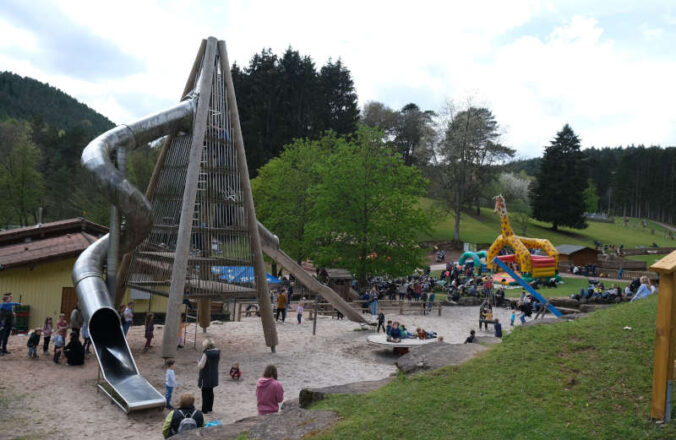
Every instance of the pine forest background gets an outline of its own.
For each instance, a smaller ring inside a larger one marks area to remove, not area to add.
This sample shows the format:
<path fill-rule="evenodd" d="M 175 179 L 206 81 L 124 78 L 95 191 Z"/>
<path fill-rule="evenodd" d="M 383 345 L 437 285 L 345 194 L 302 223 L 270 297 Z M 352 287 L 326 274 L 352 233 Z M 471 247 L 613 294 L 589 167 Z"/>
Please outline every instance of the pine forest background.
<path fill-rule="evenodd" d="M 312 58 L 290 49 L 278 56 L 268 49 L 254 55 L 247 66 L 233 64 L 232 69 L 251 176 L 256 177 L 259 169 L 297 139 L 319 140 L 328 130 L 339 136 L 352 136 L 362 123 L 379 129 L 386 144 L 400 155 L 406 165 L 419 168 L 430 183 L 426 189 L 427 196 L 440 202 L 439 206 L 447 210 L 459 209 L 470 214 L 482 207 L 492 206 L 491 198 L 498 192 L 505 192 L 510 210 L 532 216 L 529 194 L 540 168 L 542 158 L 520 159 L 513 157 L 518 145 L 504 146 L 497 135 L 499 126 L 489 109 L 466 106 L 440 112 L 421 109 L 413 102 L 397 110 L 377 102 L 368 102 L 360 109 L 350 72 L 340 59 L 317 66 Z M 82 149 L 95 137 L 114 126 L 112 121 L 54 87 L 10 72 L 0 72 L 0 190 L 4 194 L 0 204 L 0 228 L 32 224 L 37 221 L 38 209 L 43 207 L 43 222 L 81 216 L 102 224 L 108 224 L 109 205 L 97 192 L 78 163 Z M 586 210 L 616 216 L 640 217 L 674 224 L 676 220 L 676 147 L 629 145 L 625 146 L 597 146 L 582 150 L 574 165 L 587 180 L 584 196 Z M 129 154 L 127 171 L 133 183 L 144 189 L 149 180 L 158 152 L 147 146 Z M 453 143 L 457 123 L 462 117 L 477 122 L 473 134 L 478 138 L 473 147 Z M 565 178 L 555 184 L 566 190 Z"/>

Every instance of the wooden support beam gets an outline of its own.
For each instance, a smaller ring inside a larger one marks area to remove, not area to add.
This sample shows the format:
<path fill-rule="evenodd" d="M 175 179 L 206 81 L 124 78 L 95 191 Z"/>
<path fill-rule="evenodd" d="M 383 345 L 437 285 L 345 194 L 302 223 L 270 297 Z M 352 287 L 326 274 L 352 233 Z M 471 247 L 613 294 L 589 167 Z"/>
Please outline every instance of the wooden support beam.
<path fill-rule="evenodd" d="M 211 298 L 200 298 L 198 302 L 198 312 L 199 320 L 198 320 L 200 327 L 202 327 L 203 331 L 206 332 L 206 329 L 210 326 L 211 312 Z"/>
<path fill-rule="evenodd" d="M 651 410 L 651 417 L 656 420 L 669 420 L 671 415 L 667 413 L 668 383 L 674 379 L 674 365 L 676 338 L 676 302 L 675 298 L 676 292 L 676 250 L 649 268 L 659 273 L 660 277 L 660 284 L 658 292 L 657 318 L 655 340 L 653 379 Z"/>
<path fill-rule="evenodd" d="M 217 40 L 211 36 L 207 41 L 204 59 L 197 89 L 200 95 L 198 101 L 193 124 L 191 146 L 186 174 L 185 184 L 175 253 L 162 347 L 162 357 L 167 358 L 174 357 L 176 352 L 180 314 L 180 310 L 184 294 L 193 216 L 205 134 L 206 130 L 214 70 L 217 46 Z"/>
<path fill-rule="evenodd" d="M 236 99 L 225 42 L 221 40 L 218 44 L 219 57 L 222 76 L 224 77 L 225 83 L 227 107 L 233 131 L 233 136 L 240 176 L 241 191 L 246 214 L 250 240 L 250 247 L 253 259 L 254 276 L 264 336 L 266 344 L 274 352 L 278 342 L 276 326 L 272 312 L 272 306 L 267 281 L 265 263 L 263 257 L 261 243 L 255 211 L 244 145 Z"/>

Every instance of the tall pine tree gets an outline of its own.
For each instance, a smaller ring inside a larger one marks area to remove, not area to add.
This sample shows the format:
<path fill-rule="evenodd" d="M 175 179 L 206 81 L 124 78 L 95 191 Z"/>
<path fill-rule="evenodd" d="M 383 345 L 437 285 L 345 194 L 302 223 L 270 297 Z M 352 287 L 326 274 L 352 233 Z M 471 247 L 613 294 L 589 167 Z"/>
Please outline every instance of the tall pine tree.
<path fill-rule="evenodd" d="M 580 229 L 587 227 L 584 216 L 585 206 L 583 193 L 586 187 L 587 169 L 583 154 L 580 149 L 580 140 L 567 123 L 546 149 L 535 181 L 531 189 L 531 198 L 533 206 L 533 217 L 541 221 L 552 222 L 552 230 L 557 230 L 559 226 L 567 226 Z"/>

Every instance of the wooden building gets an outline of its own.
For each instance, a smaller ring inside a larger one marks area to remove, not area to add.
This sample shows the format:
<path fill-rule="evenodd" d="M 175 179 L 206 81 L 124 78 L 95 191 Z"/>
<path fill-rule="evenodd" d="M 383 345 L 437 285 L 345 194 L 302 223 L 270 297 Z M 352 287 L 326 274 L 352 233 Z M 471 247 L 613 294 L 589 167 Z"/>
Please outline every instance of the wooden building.
<path fill-rule="evenodd" d="M 73 288 L 72 275 L 73 264 L 82 251 L 98 238 L 107 232 L 107 228 L 80 218 L 76 218 L 9 230 L 0 232 L 0 293 L 9 292 L 13 294 L 14 300 L 30 307 L 29 328 L 41 327 L 46 317 L 51 316 L 56 324 L 59 313 L 64 313 L 68 316 L 77 302 L 77 297 Z"/>
<path fill-rule="evenodd" d="M 335 268 L 325 268 L 320 271 L 319 276 L 320 281 L 326 284 L 344 299 L 351 300 L 350 290 L 353 277 L 349 271 L 345 269 Z"/>
<path fill-rule="evenodd" d="M 556 249 L 559 253 L 559 266 L 567 269 L 570 264 L 577 266 L 584 266 L 588 264 L 597 264 L 600 251 L 584 246 L 563 244 L 556 247 Z"/>

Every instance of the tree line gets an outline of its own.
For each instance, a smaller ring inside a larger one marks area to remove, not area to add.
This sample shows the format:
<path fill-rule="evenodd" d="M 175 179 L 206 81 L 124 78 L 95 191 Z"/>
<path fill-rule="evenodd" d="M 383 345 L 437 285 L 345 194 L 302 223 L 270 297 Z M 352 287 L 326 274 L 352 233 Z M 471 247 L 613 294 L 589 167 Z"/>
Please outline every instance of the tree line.
<path fill-rule="evenodd" d="M 289 47 L 280 57 L 267 48 L 253 56 L 247 67 L 241 67 L 235 63 L 232 67 L 233 82 L 238 104 L 250 175 L 255 176 L 259 168 L 282 152 L 282 147 L 296 139 L 318 139 L 326 131 L 330 130 L 340 135 L 352 133 L 356 130 L 359 119 L 357 96 L 351 74 L 341 60 L 329 61 L 318 69 L 310 56 L 304 56 Z"/>
<path fill-rule="evenodd" d="M 583 150 L 578 164 L 587 174 L 587 181 L 583 197 L 585 201 L 585 211 L 591 213 L 604 213 L 610 216 L 621 216 L 645 218 L 673 224 L 676 220 L 676 172 L 676 148 L 655 146 L 631 145 L 626 147 L 607 147 L 599 148 L 593 147 Z M 515 161 L 505 166 L 503 171 L 511 173 L 523 173 L 530 176 L 535 176 L 541 168 L 542 158 L 535 158 L 526 160 Z M 560 184 L 566 186 L 566 181 L 562 180 Z"/>
<path fill-rule="evenodd" d="M 114 126 L 111 121 L 63 92 L 44 83 L 8 72 L 0 72 L 0 190 L 5 195 L 0 203 L 0 227 L 29 225 L 38 222 L 38 212 L 41 207 L 44 221 L 82 216 L 102 224 L 108 224 L 109 205 L 100 195 L 80 165 L 80 157 L 83 149 L 93 138 Z M 281 152 L 283 146 L 298 138 L 318 139 L 327 129 L 342 134 L 354 133 L 359 119 L 357 97 L 351 75 L 340 59 L 328 62 L 318 69 L 310 56 L 303 56 L 290 48 L 279 57 L 268 48 L 253 56 L 246 68 L 233 63 L 232 70 L 251 175 L 255 176 L 261 166 Z M 145 146 L 127 155 L 127 173 L 134 184 L 143 189 L 147 186 L 158 152 Z"/>

